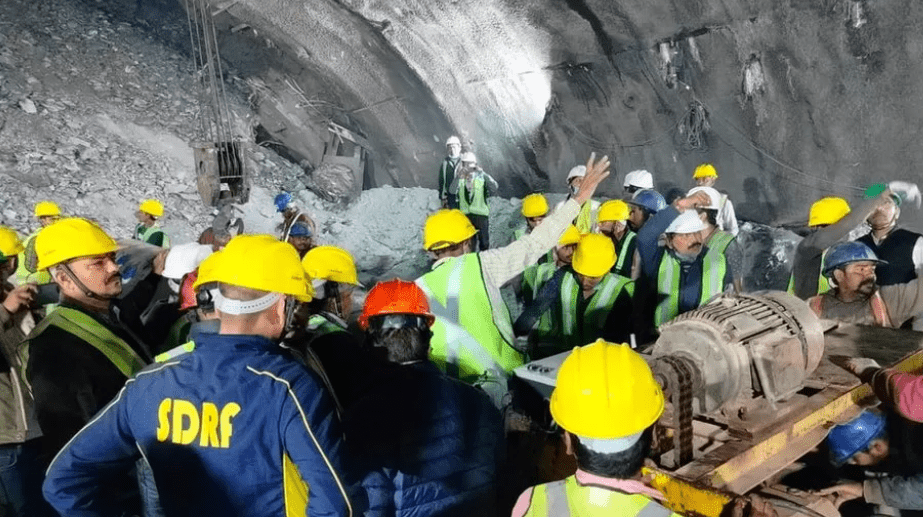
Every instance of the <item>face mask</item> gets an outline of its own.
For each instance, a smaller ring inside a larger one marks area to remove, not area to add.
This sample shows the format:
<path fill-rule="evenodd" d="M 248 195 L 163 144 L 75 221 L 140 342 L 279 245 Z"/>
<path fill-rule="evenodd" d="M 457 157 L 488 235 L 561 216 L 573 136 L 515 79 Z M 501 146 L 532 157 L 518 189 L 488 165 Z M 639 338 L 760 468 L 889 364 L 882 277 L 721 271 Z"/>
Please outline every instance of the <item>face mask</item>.
<path fill-rule="evenodd" d="M 685 263 L 691 263 L 695 261 L 698 257 L 698 253 L 694 254 L 687 254 L 676 252 L 674 249 L 674 254 L 679 261 Z"/>

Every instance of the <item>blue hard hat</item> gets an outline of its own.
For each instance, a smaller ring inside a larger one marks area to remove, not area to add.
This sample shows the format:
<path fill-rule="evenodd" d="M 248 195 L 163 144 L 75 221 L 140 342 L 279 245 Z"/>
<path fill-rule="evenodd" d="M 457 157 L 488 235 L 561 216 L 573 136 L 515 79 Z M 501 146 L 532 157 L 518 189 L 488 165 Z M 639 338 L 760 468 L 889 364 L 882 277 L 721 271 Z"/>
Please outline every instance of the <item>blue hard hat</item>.
<path fill-rule="evenodd" d="M 886 424 L 885 418 L 881 413 L 870 411 L 863 411 L 857 418 L 845 424 L 835 426 L 828 434 L 827 440 L 831 461 L 836 467 L 844 464 L 856 453 L 868 450 L 870 443 L 875 439 L 883 436 Z"/>
<path fill-rule="evenodd" d="M 887 264 L 887 262 L 879 259 L 871 249 L 864 243 L 853 241 L 838 244 L 830 248 L 824 256 L 823 263 L 824 264 L 823 275 L 829 278 L 833 276 L 833 271 L 852 262 L 869 261 L 879 264 Z"/>
<path fill-rule="evenodd" d="M 644 189 L 636 192 L 633 197 L 628 203 L 639 206 L 652 213 L 656 213 L 665 208 L 666 206 L 666 202 L 662 195 L 656 191 L 648 189 Z"/>
<path fill-rule="evenodd" d="M 282 192 L 275 197 L 274 202 L 278 212 L 284 212 L 288 205 L 292 203 L 293 199 L 291 194 L 287 192 Z"/>
<path fill-rule="evenodd" d="M 288 233 L 289 237 L 311 237 L 312 233 L 310 229 L 306 224 L 300 223 L 294 223 L 291 227 Z"/>

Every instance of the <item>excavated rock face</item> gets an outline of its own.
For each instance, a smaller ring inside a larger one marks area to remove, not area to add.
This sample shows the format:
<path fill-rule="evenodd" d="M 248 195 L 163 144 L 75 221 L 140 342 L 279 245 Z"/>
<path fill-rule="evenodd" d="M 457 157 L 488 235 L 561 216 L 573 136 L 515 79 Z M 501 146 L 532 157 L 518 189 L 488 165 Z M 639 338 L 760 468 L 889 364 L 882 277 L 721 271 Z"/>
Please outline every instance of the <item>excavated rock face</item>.
<path fill-rule="evenodd" d="M 923 121 L 921 88 L 923 40 L 923 4 L 909 0 L 876 3 L 865 0 L 539 0 L 529 2 L 393 0 L 233 0 L 215 4 L 222 56 L 250 86 L 256 132 L 310 169 L 320 166 L 331 147 L 327 122 L 333 121 L 366 139 L 373 167 L 354 173 L 366 188 L 382 184 L 434 187 L 446 137 L 456 133 L 501 184 L 502 194 L 520 196 L 534 190 L 563 192 L 566 171 L 594 151 L 610 154 L 616 167 L 602 194 L 619 195 L 623 174 L 637 168 L 650 169 L 661 192 L 688 190 L 694 167 L 705 160 L 714 163 L 720 175 L 718 188 L 730 192 L 740 217 L 763 222 L 804 221 L 809 202 L 827 194 L 856 199 L 871 182 L 890 179 L 918 180 L 914 165 L 923 161 L 923 147 L 916 145 L 916 129 Z M 110 7 L 137 19 L 184 15 L 179 3 L 128 1 Z M 905 209 L 904 220 L 918 222 L 918 212 Z"/>

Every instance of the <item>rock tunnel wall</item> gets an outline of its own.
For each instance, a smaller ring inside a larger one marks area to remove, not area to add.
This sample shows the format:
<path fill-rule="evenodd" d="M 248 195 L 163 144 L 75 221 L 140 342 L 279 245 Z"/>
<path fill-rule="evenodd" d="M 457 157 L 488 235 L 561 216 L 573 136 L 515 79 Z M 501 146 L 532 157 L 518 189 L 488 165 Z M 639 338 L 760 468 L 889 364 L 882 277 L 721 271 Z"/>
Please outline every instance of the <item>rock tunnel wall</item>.
<path fill-rule="evenodd" d="M 705 160 L 715 164 L 721 177 L 718 186 L 733 195 L 741 218 L 767 223 L 804 221 L 808 204 L 822 195 L 839 195 L 855 200 L 869 183 L 891 179 L 919 181 L 922 149 L 916 138 L 923 119 L 920 106 L 923 44 L 923 4 L 909 0 L 876 3 L 863 0 L 543 0 L 393 1 L 379 0 L 232 0 L 215 4 L 223 58 L 250 83 L 258 125 L 312 168 L 320 162 L 328 119 L 367 137 L 375 166 L 372 184 L 435 187 L 435 173 L 447 135 L 457 133 L 478 155 L 482 165 L 499 180 L 504 195 L 521 196 L 531 191 L 563 192 L 565 171 L 595 150 L 613 156 L 615 172 L 602 194 L 619 195 L 623 174 L 638 167 L 651 170 L 662 193 L 690 188 L 692 169 Z M 905 210 L 904 220 L 920 228 L 919 211 Z M 150 2 L 137 1 L 136 12 L 150 11 Z"/>

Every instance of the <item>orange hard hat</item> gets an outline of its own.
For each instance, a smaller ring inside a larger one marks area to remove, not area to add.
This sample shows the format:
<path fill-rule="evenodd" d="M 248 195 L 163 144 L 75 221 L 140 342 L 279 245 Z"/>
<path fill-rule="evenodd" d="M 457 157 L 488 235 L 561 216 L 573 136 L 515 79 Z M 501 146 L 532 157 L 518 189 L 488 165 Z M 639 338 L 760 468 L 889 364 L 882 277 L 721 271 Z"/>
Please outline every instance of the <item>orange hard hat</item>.
<path fill-rule="evenodd" d="M 370 317 L 394 314 L 403 314 L 425 316 L 431 326 L 436 318 L 429 311 L 429 304 L 425 294 L 414 282 L 403 281 L 398 278 L 384 282 L 380 282 L 374 286 L 368 294 L 361 314 L 358 319 L 359 326 L 364 330 L 368 329 Z"/>
<path fill-rule="evenodd" d="M 198 277 L 198 268 L 190 273 L 186 274 L 182 280 L 180 288 L 179 297 L 180 304 L 179 309 L 183 310 L 195 307 L 197 306 L 196 292 L 193 288 L 193 285 Z"/>

